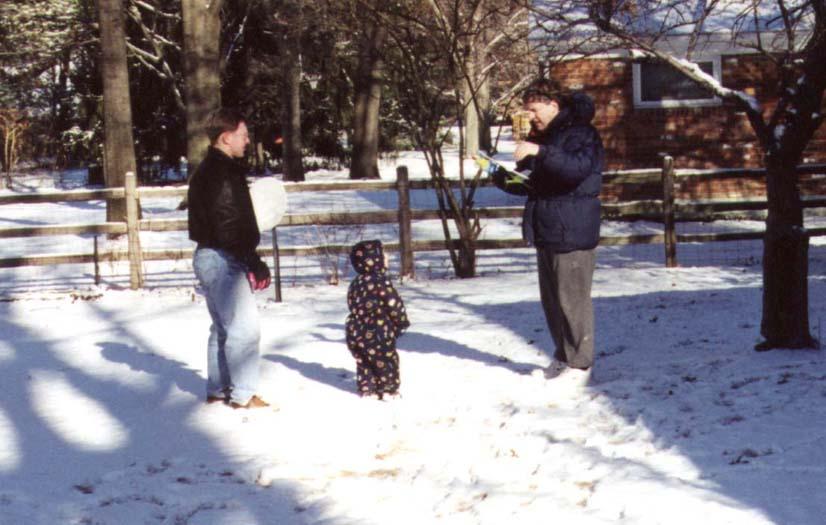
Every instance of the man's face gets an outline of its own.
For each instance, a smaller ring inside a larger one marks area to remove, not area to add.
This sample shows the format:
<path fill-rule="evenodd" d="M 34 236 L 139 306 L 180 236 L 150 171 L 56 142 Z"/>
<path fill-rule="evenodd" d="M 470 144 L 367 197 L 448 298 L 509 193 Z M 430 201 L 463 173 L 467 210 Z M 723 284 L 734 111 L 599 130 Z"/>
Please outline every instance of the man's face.
<path fill-rule="evenodd" d="M 232 158 L 243 158 L 245 155 L 246 146 L 250 143 L 248 130 L 246 124 L 242 121 L 234 131 L 230 132 L 225 132 L 221 135 L 220 139 L 226 147 L 226 151 Z"/>
<path fill-rule="evenodd" d="M 544 131 L 559 112 L 559 107 L 556 101 L 550 100 L 539 100 L 525 103 L 523 108 L 530 113 L 530 120 L 532 124 L 537 131 Z"/>

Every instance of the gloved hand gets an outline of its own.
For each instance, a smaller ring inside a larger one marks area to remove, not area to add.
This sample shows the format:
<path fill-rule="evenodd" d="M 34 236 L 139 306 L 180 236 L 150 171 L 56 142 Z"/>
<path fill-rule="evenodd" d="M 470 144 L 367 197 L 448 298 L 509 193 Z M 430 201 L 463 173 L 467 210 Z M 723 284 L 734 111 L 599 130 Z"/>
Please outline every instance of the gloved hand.
<path fill-rule="evenodd" d="M 495 186 L 509 194 L 520 195 L 526 195 L 529 193 L 529 189 L 524 180 L 516 175 L 510 173 L 506 170 L 500 167 L 490 175 Z"/>
<path fill-rule="evenodd" d="M 266 289 L 271 284 L 271 274 L 267 265 L 259 258 L 256 259 L 247 275 L 247 279 L 253 291 Z"/>

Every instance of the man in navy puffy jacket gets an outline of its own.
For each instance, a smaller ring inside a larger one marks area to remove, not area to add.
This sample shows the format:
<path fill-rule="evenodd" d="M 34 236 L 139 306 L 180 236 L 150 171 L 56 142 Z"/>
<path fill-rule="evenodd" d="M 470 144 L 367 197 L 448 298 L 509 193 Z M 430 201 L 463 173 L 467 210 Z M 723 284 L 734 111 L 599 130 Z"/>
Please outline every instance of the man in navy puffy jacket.
<path fill-rule="evenodd" d="M 584 93 L 565 94 L 551 81 L 542 79 L 533 83 L 523 94 L 523 106 L 530 114 L 533 131 L 527 140 L 518 144 L 514 153 L 518 170 L 530 170 L 529 191 L 523 217 L 523 236 L 537 251 L 539 284 L 542 304 L 556 349 L 550 366 L 545 370 L 545 377 L 552 378 L 564 374 L 578 374 L 577 370 L 589 370 L 594 361 L 594 320 L 591 291 L 595 260 L 595 250 L 600 238 L 600 196 L 604 151 L 599 133 L 591 124 L 594 114 L 594 102 Z"/>

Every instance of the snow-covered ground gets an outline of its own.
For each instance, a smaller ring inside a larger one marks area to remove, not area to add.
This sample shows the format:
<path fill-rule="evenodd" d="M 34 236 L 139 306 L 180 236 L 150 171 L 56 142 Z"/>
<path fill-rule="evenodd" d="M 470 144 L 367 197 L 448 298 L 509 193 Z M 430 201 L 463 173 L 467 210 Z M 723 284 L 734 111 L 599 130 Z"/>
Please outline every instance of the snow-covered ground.
<path fill-rule="evenodd" d="M 147 289 L 130 292 L 126 266 L 103 267 L 101 286 L 90 285 L 90 264 L 0 271 L 0 523 L 12 525 L 97 524 L 283 525 L 492 524 L 821 524 L 826 514 L 826 359 L 821 351 L 752 351 L 759 338 L 761 292 L 760 242 L 739 242 L 725 265 L 712 262 L 728 243 L 680 246 L 678 256 L 694 253 L 698 265 L 663 269 L 662 246 L 599 247 L 594 287 L 598 356 L 591 382 L 583 387 L 544 379 L 538 369 L 547 364 L 551 344 L 538 301 L 534 254 L 530 249 L 480 252 L 478 279 L 452 280 L 446 253 L 416 254 L 417 279 L 395 283 L 406 302 L 413 327 L 400 340 L 403 399 L 387 402 L 363 400 L 354 395 L 354 364 L 344 344 L 346 279 L 339 287 L 325 284 L 331 259 L 284 260 L 284 302 L 274 303 L 271 290 L 258 294 L 262 328 L 262 392 L 274 409 L 244 412 L 203 403 L 208 315 L 187 261 L 147 264 Z M 100 205 L 86 203 L 0 207 L 0 226 L 100 220 Z M 821 338 L 826 309 L 826 239 L 814 238 L 810 251 L 810 318 L 814 335 Z M 371 235 L 392 240 L 396 234 L 390 226 L 373 230 L 278 232 L 281 243 L 352 242 Z M 89 238 L 4 239 L 0 255 L 84 250 Z M 291 210 L 385 207 L 381 194 L 350 194 L 302 200 L 291 193 Z M 518 220 L 489 224 L 487 236 L 518 237 Z M 603 233 L 657 230 L 657 224 L 606 224 Z M 186 238 L 160 235 L 143 238 L 144 246 L 186 245 Z M 148 202 L 144 213 L 175 217 L 171 204 Z M 480 199 L 500 206 L 512 202 L 490 191 Z M 419 225 L 418 238 L 438 231 L 438 225 Z M 33 191 L 48 191 L 43 182 L 29 180 Z"/>

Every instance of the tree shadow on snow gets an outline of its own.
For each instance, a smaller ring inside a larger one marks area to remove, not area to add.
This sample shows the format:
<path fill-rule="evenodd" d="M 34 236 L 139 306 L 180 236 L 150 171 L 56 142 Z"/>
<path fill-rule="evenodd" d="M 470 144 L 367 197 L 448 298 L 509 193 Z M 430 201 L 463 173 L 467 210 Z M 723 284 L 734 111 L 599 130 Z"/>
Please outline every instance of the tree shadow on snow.
<path fill-rule="evenodd" d="M 824 468 L 812 466 L 826 464 L 826 439 L 821 431 L 801 432 L 804 428 L 826 429 L 826 411 L 819 408 L 826 393 L 826 356 L 823 352 L 779 350 L 760 354 L 752 349 L 759 340 L 762 303 L 759 266 L 738 268 L 714 277 L 705 289 L 640 293 L 631 286 L 625 296 L 594 296 L 596 327 L 596 362 L 589 385 L 581 395 L 591 403 L 606 403 L 613 415 L 626 423 L 615 439 L 627 439 L 622 433 L 644 428 L 643 439 L 658 450 L 671 450 L 688 459 L 699 472 L 696 482 L 676 480 L 670 468 L 604 455 L 598 448 L 582 446 L 580 451 L 591 459 L 592 465 L 605 464 L 608 471 L 620 471 L 630 465 L 636 476 L 660 480 L 673 488 L 685 483 L 695 495 L 703 491 L 730 499 L 729 507 L 756 509 L 775 523 L 806 525 L 820 521 L 826 510 L 826 503 L 817 492 Z M 460 296 L 435 292 L 422 294 L 424 299 L 444 302 L 446 314 L 460 308 L 472 310 L 484 326 L 498 325 L 551 354 L 553 348 L 539 301 L 539 291 L 522 301 L 468 305 Z M 826 311 L 825 247 L 810 247 L 810 320 L 813 336 L 826 319 L 820 312 Z M 492 363 L 496 356 L 416 332 L 400 345 L 415 351 L 438 352 L 441 344 L 450 350 L 441 353 Z M 536 434 L 555 443 L 555 421 L 552 413 L 538 422 Z M 599 292 L 599 280 L 615 274 L 595 274 L 595 290 Z M 521 365 L 506 366 L 521 374 Z M 613 269 L 614 260 L 600 268 Z M 535 410 L 546 410 L 546 401 Z"/>
<path fill-rule="evenodd" d="M 73 522 L 97 522 L 102 516 L 125 523 L 147 520 L 185 521 L 203 510 L 217 508 L 240 490 L 270 502 L 266 513 L 257 505 L 233 499 L 231 505 L 245 510 L 249 523 L 270 523 L 274 508 L 280 508 L 279 517 L 292 515 L 296 489 L 287 481 L 260 488 L 241 473 L 246 466 L 229 455 L 215 437 L 190 423 L 194 410 L 213 410 L 203 405 L 203 378 L 183 363 L 162 357 L 152 343 L 111 312 L 89 301 L 63 308 L 87 307 L 94 320 L 94 330 L 83 332 L 82 340 L 45 338 L 45 334 L 10 320 L 21 314 L 16 303 L 0 303 L 0 331 L 5 349 L 0 360 L 0 433 L 0 503 L 7 518 L 43 522 L 54 520 L 59 508 L 73 509 L 62 517 Z M 111 364 L 104 367 L 95 366 L 96 355 Z M 225 490 L 229 490 L 227 498 L 214 497 Z M 301 516 L 283 523 L 299 523 Z M 90 343 L 98 333 L 101 340 Z M 130 372 L 117 369 L 126 365 Z"/>
<path fill-rule="evenodd" d="M 760 339 L 761 291 L 759 285 L 688 291 L 669 291 L 594 298 L 597 343 L 596 362 L 587 390 L 579 395 L 611 407 L 612 417 L 624 419 L 629 448 L 639 428 L 653 435 L 643 439 L 660 451 L 672 450 L 689 460 L 698 471 L 695 488 L 732 499 L 727 507 L 758 509 L 775 523 L 804 524 L 819 522 L 826 511 L 826 500 L 820 497 L 818 486 L 824 470 L 812 466 L 826 463 L 826 440 L 821 432 L 799 432 L 803 429 L 826 429 L 826 411 L 819 408 L 826 393 L 826 354 L 808 350 L 779 350 L 759 354 L 752 349 Z M 813 325 L 825 305 L 826 283 L 810 280 L 810 313 Z M 673 470 L 665 466 L 646 475 L 678 485 L 694 483 L 676 478 Z M 625 459 L 602 457 L 595 460 L 620 470 L 626 467 Z M 548 428 L 537 432 L 553 432 L 553 416 L 549 417 Z M 606 423 L 599 432 L 612 432 Z"/>
<path fill-rule="evenodd" d="M 489 366 L 500 367 L 515 373 L 525 375 L 540 367 L 534 364 L 518 362 L 502 355 L 487 353 L 451 340 L 411 330 L 407 332 L 400 338 L 397 346 L 401 352 L 413 352 L 425 354 L 439 354 L 444 356 L 473 361 Z"/>
<path fill-rule="evenodd" d="M 112 362 L 126 364 L 132 370 L 164 378 L 171 387 L 172 383 L 182 391 L 190 393 L 197 398 L 204 395 L 204 379 L 195 371 L 187 367 L 185 363 L 167 358 L 152 352 L 143 352 L 137 346 L 113 341 L 95 343 L 101 350 L 102 356 Z M 169 392 L 158 392 L 161 396 L 165 396 Z M 174 373 L 170 378 L 170 371 Z"/>
<path fill-rule="evenodd" d="M 303 361 L 281 354 L 267 354 L 262 357 L 269 361 L 280 364 L 288 368 L 297 372 L 307 379 L 338 389 L 347 393 L 353 393 L 352 379 L 354 375 L 353 371 L 335 367 L 327 367 L 320 363 Z"/>
<path fill-rule="evenodd" d="M 496 366 L 520 374 L 528 374 L 538 366 L 528 363 L 515 362 L 505 356 L 485 352 L 451 340 L 410 329 L 403 334 L 397 341 L 397 350 L 402 354 L 409 352 L 425 354 L 438 354 L 459 359 L 474 361 L 489 366 Z M 340 342 L 346 349 L 346 344 L 343 334 L 340 339 L 332 339 L 319 333 L 313 333 L 314 337 L 330 342 Z M 321 324 L 319 328 L 333 329 L 338 333 L 344 334 L 344 324 Z M 341 369 L 333 369 L 341 373 Z"/>

